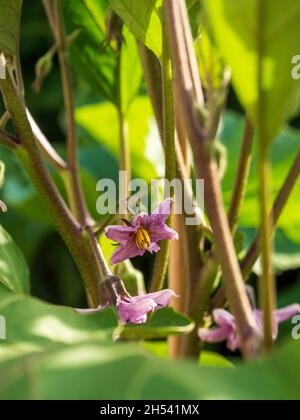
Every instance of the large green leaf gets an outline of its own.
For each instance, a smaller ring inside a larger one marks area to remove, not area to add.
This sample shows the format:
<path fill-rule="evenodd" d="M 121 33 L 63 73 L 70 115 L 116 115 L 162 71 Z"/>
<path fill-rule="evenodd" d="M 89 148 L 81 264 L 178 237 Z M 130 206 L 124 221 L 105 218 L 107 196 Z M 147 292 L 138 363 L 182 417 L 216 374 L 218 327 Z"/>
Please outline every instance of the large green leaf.
<path fill-rule="evenodd" d="M 21 341 L 47 345 L 55 343 L 64 343 L 69 344 L 92 340 L 100 340 L 112 338 L 114 330 L 118 327 L 117 317 L 113 309 L 108 309 L 100 314 L 85 316 L 80 315 L 72 309 L 48 304 L 42 301 L 36 299 L 13 294 L 5 295 L 0 301 L 0 314 L 5 317 L 7 325 L 7 339 L 11 341 Z"/>
<path fill-rule="evenodd" d="M 293 343 L 274 353 L 271 358 L 232 369 L 217 367 L 199 367 L 193 363 L 179 362 L 175 363 L 158 359 L 133 346 L 90 342 L 68 346 L 62 345 L 42 350 L 32 344 L 5 342 L 0 349 L 0 399 L 60 399 L 82 400 L 86 399 L 105 400 L 127 399 L 131 400 L 150 399 L 163 400 L 190 399 L 206 400 L 300 400 L 299 382 L 300 370 L 300 342 Z"/>
<path fill-rule="evenodd" d="M 0 17 L 0 50 L 9 55 L 15 56 L 17 47 L 21 13 L 22 4 L 22 0 L 0 0 L 0 8 L 1 12 Z"/>
<path fill-rule="evenodd" d="M 260 87 L 258 81 L 258 59 L 262 59 L 263 67 L 263 83 L 262 88 L 264 96 L 264 115 L 269 139 L 273 140 L 284 122 L 296 112 L 299 104 L 300 83 L 292 78 L 291 74 L 292 68 L 291 61 L 293 56 L 299 53 L 300 49 L 299 26 L 300 6 L 299 0 L 288 0 L 283 3 L 281 0 L 264 0 L 261 4 L 264 9 L 264 18 L 261 24 L 261 35 L 263 39 L 263 51 L 262 53 L 257 42 L 258 36 L 258 0 L 207 0 L 207 9 L 217 42 L 226 61 L 232 68 L 233 82 L 241 101 L 254 120 L 259 116 L 257 111 Z"/>
<path fill-rule="evenodd" d="M 8 233 L 4 229 L 0 224 L 0 282 L 4 285 L 9 289 L 17 293 L 29 293 L 29 279 L 28 268 L 23 256 L 20 251 L 17 247 Z"/>
<path fill-rule="evenodd" d="M 115 79 L 116 75 L 116 55 L 113 49 L 109 47 L 104 48 L 104 44 L 106 39 L 106 27 L 105 22 L 107 10 L 107 1 L 104 2 L 91 0 L 84 1 L 78 0 L 65 0 L 63 2 L 66 25 L 69 33 L 79 29 L 80 31 L 79 35 L 73 43 L 71 47 L 71 55 L 74 66 L 83 79 L 87 81 L 93 90 L 97 92 L 106 99 L 116 103 L 117 96 Z"/>
<path fill-rule="evenodd" d="M 127 0 L 110 0 L 110 4 L 119 15 L 137 39 L 141 40 L 147 47 L 155 53 L 158 58 L 161 58 L 162 50 L 162 0 L 149 0 L 145 1 Z M 187 0 L 187 4 L 193 31 L 196 36 L 199 28 L 199 20 L 201 8 L 201 0 Z"/>

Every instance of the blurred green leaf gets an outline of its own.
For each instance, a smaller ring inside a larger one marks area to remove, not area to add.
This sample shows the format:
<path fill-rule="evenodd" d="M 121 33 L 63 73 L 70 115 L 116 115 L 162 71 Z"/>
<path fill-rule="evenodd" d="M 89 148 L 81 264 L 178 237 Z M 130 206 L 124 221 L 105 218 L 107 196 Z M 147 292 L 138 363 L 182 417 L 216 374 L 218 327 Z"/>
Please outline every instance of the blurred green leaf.
<path fill-rule="evenodd" d="M 115 103 L 117 97 L 115 80 L 116 72 L 116 54 L 114 50 L 108 46 L 104 48 L 106 40 L 106 25 L 107 1 L 102 2 L 93 0 L 82 1 L 80 0 L 64 0 L 63 3 L 65 20 L 68 32 L 71 33 L 78 29 L 81 29 L 80 34 L 70 47 L 72 61 L 77 71 L 84 80 L 86 80 L 90 87 L 97 92 L 104 98 Z"/>
<path fill-rule="evenodd" d="M 8 233 L 4 229 L 0 224 L 0 283 L 4 284 L 8 288 L 13 291 L 17 293 L 29 293 L 29 275 L 28 268 L 23 256 L 20 251 L 17 247 Z"/>
<path fill-rule="evenodd" d="M 194 329 L 194 324 L 192 320 L 176 312 L 171 308 L 165 308 L 154 312 L 146 324 L 134 325 L 129 324 L 122 328 L 119 336 L 123 339 L 135 340 L 142 339 L 148 339 L 163 338 L 172 335 L 176 335 L 189 332 Z"/>
<path fill-rule="evenodd" d="M 87 343 L 68 346 L 53 346 L 41 351 L 37 347 L 30 349 L 29 343 L 13 343 L 7 342 L 0 348 L 0 400 L 24 399 L 109 400 L 113 399 L 138 400 L 177 400 L 300 400 L 299 382 L 300 370 L 300 342 L 291 343 L 275 353 L 269 358 L 232 369 L 221 367 L 200 367 L 190 362 L 173 362 L 158 359 L 131 345 L 96 343 Z"/>
<path fill-rule="evenodd" d="M 22 6 L 22 0 L 0 0 L 0 8 L 1 12 L 0 17 L 0 50 L 7 54 L 11 56 L 15 56 L 17 47 L 19 26 Z"/>
<path fill-rule="evenodd" d="M 241 101 L 254 120 L 256 121 L 259 91 L 257 72 L 258 72 L 258 56 L 263 60 L 263 88 L 265 99 L 265 116 L 268 136 L 270 140 L 274 139 L 280 130 L 282 125 L 297 111 L 299 105 L 300 85 L 298 81 L 292 79 L 292 57 L 300 51 L 300 40 L 298 35 L 299 23 L 300 4 L 298 0 L 288 0 L 283 4 L 281 0 L 266 0 L 262 2 L 264 9 L 264 19 L 261 30 L 264 41 L 262 57 L 258 43 L 258 9 L 256 0 L 208 0 L 206 4 L 213 30 L 218 44 L 226 62 L 231 66 L 234 85 Z"/>
<path fill-rule="evenodd" d="M 234 365 L 227 359 L 221 355 L 217 353 L 207 351 L 203 351 L 202 353 L 201 351 L 199 362 L 201 366 L 217 367 L 230 368 L 234 367 Z"/>
<path fill-rule="evenodd" d="M 109 0 L 111 5 L 119 15 L 132 33 L 150 49 L 154 52 L 160 60 L 162 53 L 162 0 L 148 0 L 146 5 L 144 1 L 128 0 Z M 199 29 L 199 22 L 202 5 L 201 0 L 187 0 L 187 5 L 194 34 L 195 36 Z"/>
<path fill-rule="evenodd" d="M 107 16 L 109 11 L 108 0 L 101 1 L 93 0 L 67 0 L 63 2 L 66 22 L 69 32 L 80 30 L 80 31 L 70 48 L 73 63 L 77 73 L 87 82 L 92 90 L 97 92 L 103 98 L 117 105 L 119 98 L 118 90 L 119 88 L 118 59 L 119 51 L 110 44 L 107 40 Z M 141 84 L 142 74 L 137 46 L 134 38 L 126 28 L 123 32 L 123 44 L 121 56 L 122 100 L 126 111 L 134 96 L 138 93 Z"/>

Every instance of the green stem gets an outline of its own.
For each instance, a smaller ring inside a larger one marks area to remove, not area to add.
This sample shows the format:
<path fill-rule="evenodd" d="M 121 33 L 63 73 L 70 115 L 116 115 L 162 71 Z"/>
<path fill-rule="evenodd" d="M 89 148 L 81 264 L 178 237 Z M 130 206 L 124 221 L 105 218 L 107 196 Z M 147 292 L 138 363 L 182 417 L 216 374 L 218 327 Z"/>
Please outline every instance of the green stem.
<path fill-rule="evenodd" d="M 191 295 L 189 301 L 189 307 L 188 314 L 195 322 L 195 329 L 190 333 L 182 338 L 181 354 L 189 358 L 198 358 L 201 347 L 201 344 L 197 333 L 199 328 L 203 326 L 204 316 L 209 304 L 209 296 L 211 295 L 215 280 L 219 270 L 219 265 L 218 263 L 213 255 L 209 255 L 206 260 L 203 266 L 200 274 L 201 282 L 191 291 Z"/>
<path fill-rule="evenodd" d="M 39 151 L 27 117 L 25 108 L 14 88 L 12 81 L 9 77 L 0 81 L 0 85 L 5 105 L 11 116 L 15 129 L 23 147 L 18 148 L 16 152 L 23 165 L 27 171 L 43 202 L 58 230 L 72 254 L 78 266 L 83 278 L 89 300 L 92 306 L 98 306 L 99 302 L 99 298 L 98 285 L 105 273 L 101 272 L 101 267 L 98 260 L 98 255 L 95 255 L 94 246 L 91 242 L 91 238 L 87 232 L 83 231 L 81 227 L 74 218 L 67 207 L 53 182 L 48 170 L 44 163 Z"/>
<path fill-rule="evenodd" d="M 258 72 L 257 84 L 258 82 L 258 107 L 257 111 L 258 125 L 258 139 L 259 149 L 258 154 L 260 190 L 261 235 L 262 251 L 262 262 L 263 270 L 260 282 L 260 298 L 264 316 L 264 340 L 265 350 L 268 351 L 273 347 L 273 312 L 275 308 L 275 286 L 272 262 L 272 224 L 269 219 L 271 198 L 270 183 L 270 167 L 268 154 L 270 141 L 266 125 L 265 116 L 266 104 L 263 80 L 264 68 L 264 48 L 265 42 L 264 38 L 265 12 L 265 6 L 263 1 L 257 0 L 257 7 L 258 19 L 257 26 Z"/>
<path fill-rule="evenodd" d="M 240 157 L 232 198 L 228 214 L 228 217 L 230 229 L 234 236 L 236 231 L 240 212 L 245 196 L 251 166 L 252 158 L 252 152 L 254 137 L 254 126 L 248 118 L 246 120 Z"/>
<path fill-rule="evenodd" d="M 175 130 L 174 107 L 173 82 L 173 75 L 170 46 L 166 30 L 165 22 L 163 24 L 164 31 L 163 36 L 163 48 L 162 71 L 163 93 L 163 126 L 165 158 L 165 178 L 170 182 L 176 178 L 176 164 L 175 141 Z M 151 292 L 160 290 L 163 286 L 167 271 L 170 246 L 169 241 L 164 241 L 161 246 L 161 252 L 156 256 L 151 286 Z M 164 3 L 163 10 L 164 21 L 165 21 L 165 0 Z M 174 191 L 171 191 L 171 198 L 174 198 Z M 173 217 L 171 216 L 169 223 L 171 226 Z"/>
<path fill-rule="evenodd" d="M 118 92 L 118 103 L 117 110 L 118 114 L 119 132 L 120 156 L 120 171 L 124 172 L 124 184 L 120 186 L 126 197 L 128 200 L 128 186 L 131 179 L 131 161 L 130 146 L 128 128 L 128 123 L 126 119 L 126 104 L 124 103 L 123 86 L 123 81 L 122 60 L 122 56 L 123 52 L 122 43 L 120 43 L 118 51 L 117 68 Z M 126 217 L 127 212 L 122 216 Z"/>
<path fill-rule="evenodd" d="M 18 139 L 13 136 L 9 133 L 1 129 L 0 130 L 0 144 L 5 147 L 9 149 L 14 151 L 17 150 L 18 147 L 20 147 L 20 142 L 19 144 Z"/>
<path fill-rule="evenodd" d="M 205 200 L 206 210 L 212 227 L 216 253 L 222 269 L 227 294 L 233 314 L 236 320 L 239 335 L 245 357 L 250 358 L 256 357 L 260 343 L 256 324 L 247 295 L 234 246 L 223 204 L 217 168 L 207 150 L 206 143 L 206 134 L 202 128 L 197 110 L 202 107 L 203 103 L 195 100 L 202 97 L 200 92 L 195 94 L 198 84 L 193 84 L 193 77 L 188 68 L 194 67 L 189 64 L 192 59 L 196 64 L 196 59 L 192 41 L 185 35 L 190 29 L 185 2 L 181 0 L 175 3 L 171 0 L 166 0 L 167 21 L 173 58 L 176 70 L 176 84 L 186 128 L 194 154 L 194 159 L 198 178 L 205 180 Z"/>

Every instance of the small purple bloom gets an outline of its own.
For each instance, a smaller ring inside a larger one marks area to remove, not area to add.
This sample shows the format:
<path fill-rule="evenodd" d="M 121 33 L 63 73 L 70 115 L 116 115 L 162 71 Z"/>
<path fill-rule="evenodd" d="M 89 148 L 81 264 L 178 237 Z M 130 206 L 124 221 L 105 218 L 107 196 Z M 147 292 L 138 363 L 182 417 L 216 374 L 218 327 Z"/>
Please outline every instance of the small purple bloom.
<path fill-rule="evenodd" d="M 240 345 L 235 318 L 228 311 L 221 309 L 217 309 L 213 311 L 213 318 L 217 327 L 212 329 L 200 328 L 198 332 L 199 338 L 203 341 L 210 343 L 218 343 L 223 341 L 227 341 L 227 347 L 230 351 L 234 352 L 240 348 Z M 273 336 L 274 341 L 277 339 L 278 335 L 279 324 L 288 320 L 300 313 L 300 304 L 294 304 L 281 309 L 274 311 L 274 324 L 275 326 Z M 254 308 L 253 313 L 260 331 L 263 336 L 263 312 Z"/>
<path fill-rule="evenodd" d="M 164 240 L 177 240 L 178 236 L 177 232 L 167 226 L 166 222 L 171 214 L 174 201 L 171 199 L 167 199 L 150 215 L 143 213 L 136 215 L 131 223 L 128 222 L 128 226 L 109 226 L 106 230 L 106 237 L 118 243 L 120 246 L 112 256 L 110 261 L 112 265 L 116 264 L 128 259 L 138 256 L 143 256 L 147 251 L 151 253 L 156 253 L 160 251 L 160 248 L 157 242 Z"/>
<path fill-rule="evenodd" d="M 169 289 L 167 289 L 157 292 L 133 297 L 129 296 L 123 296 L 119 298 L 115 305 L 117 309 L 122 324 L 129 324 L 127 323 L 139 324 L 146 323 L 147 321 L 148 314 L 153 312 L 164 307 L 168 306 L 172 297 L 176 297 L 175 292 Z M 81 314 L 85 314 L 87 315 L 100 312 L 105 309 L 109 306 L 109 304 L 105 304 L 96 309 L 76 310 Z"/>

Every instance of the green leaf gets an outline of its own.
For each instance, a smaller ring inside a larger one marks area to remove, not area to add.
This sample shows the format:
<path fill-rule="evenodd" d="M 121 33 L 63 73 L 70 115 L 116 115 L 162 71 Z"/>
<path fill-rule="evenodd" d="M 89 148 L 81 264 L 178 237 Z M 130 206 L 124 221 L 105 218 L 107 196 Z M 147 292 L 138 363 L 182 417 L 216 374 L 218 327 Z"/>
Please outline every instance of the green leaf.
<path fill-rule="evenodd" d="M 178 362 L 157 359 L 141 349 L 130 345 L 122 345 L 99 343 L 88 343 L 54 346 L 41 350 L 37 347 L 30 349 L 29 344 L 6 342 L 0 349 L 0 400 L 30 399 L 111 400 L 164 400 L 178 400 L 298 400 L 300 396 L 299 387 L 300 365 L 300 342 L 290 343 L 266 359 L 231 369 L 220 367 L 199 367 L 194 363 Z"/>
<path fill-rule="evenodd" d="M 142 339 L 164 338 L 170 335 L 176 335 L 189 332 L 193 330 L 194 324 L 192 320 L 176 312 L 171 308 L 165 308 L 155 312 L 150 318 L 147 323 L 139 325 L 126 325 L 125 327 L 121 327 L 120 336 L 123 339 L 135 340 Z"/>
<path fill-rule="evenodd" d="M 97 92 L 104 98 L 115 103 L 117 96 L 115 79 L 116 73 L 116 53 L 110 46 L 105 47 L 106 37 L 106 25 L 107 1 L 102 2 L 93 0 L 65 0 L 62 2 L 64 9 L 64 14 L 68 33 L 71 33 L 78 29 L 81 29 L 80 33 L 70 47 L 72 61 L 77 71 L 84 80 L 88 83 L 91 88 Z"/>
<path fill-rule="evenodd" d="M 132 104 L 127 115 L 133 172 L 134 177 L 144 179 L 147 181 L 157 178 L 158 174 L 162 175 L 164 172 L 163 167 L 164 163 L 162 147 L 153 120 L 153 111 L 148 97 L 137 97 Z M 113 105 L 108 103 L 101 104 L 82 106 L 76 110 L 76 119 L 77 123 L 85 133 L 92 139 L 100 143 L 115 158 L 118 163 L 119 159 L 119 136 L 117 111 Z M 100 160 L 100 153 L 98 158 Z"/>
<path fill-rule="evenodd" d="M 0 301 L 0 314 L 5 317 L 7 325 L 7 339 L 11 341 L 21 341 L 47 345 L 55 343 L 63 343 L 67 344 L 76 343 L 93 340 L 108 340 L 112 338 L 114 330 L 118 327 L 117 317 L 114 310 L 110 308 L 100 313 L 86 316 L 76 313 L 73 309 L 60 306 L 51 305 L 37 299 L 26 297 L 19 295 L 6 294 Z"/>
<path fill-rule="evenodd" d="M 16 293 L 29 293 L 29 275 L 28 268 L 23 256 L 20 251 L 17 247 L 8 233 L 4 229 L 0 224 L 0 282 L 9 289 Z"/>
<path fill-rule="evenodd" d="M 154 52 L 160 60 L 162 53 L 162 0 L 148 0 L 147 2 L 132 0 L 110 0 L 110 3 L 113 8 L 119 15 L 135 37 L 144 43 L 148 48 Z M 201 0 L 187 0 L 187 5 L 194 34 L 195 36 L 197 34 L 199 27 L 199 22 L 202 5 Z"/>
<path fill-rule="evenodd" d="M 292 78 L 292 66 L 291 62 L 294 55 L 299 53 L 300 49 L 299 28 L 300 4 L 298 0 L 288 0 L 283 4 L 281 0 L 266 0 L 261 3 L 264 8 L 264 19 L 261 30 L 264 42 L 262 55 L 258 46 L 258 15 L 257 0 L 207 0 L 207 9 L 216 39 L 225 60 L 231 67 L 234 86 L 242 103 L 255 121 L 257 121 L 259 92 L 258 79 L 258 57 L 263 61 L 263 89 L 265 101 L 265 115 L 267 134 L 270 140 L 274 139 L 280 130 L 283 123 L 287 121 L 297 110 L 299 105 L 300 83 Z"/>
<path fill-rule="evenodd" d="M 113 46 L 108 44 L 107 39 L 107 30 L 106 25 L 108 10 L 108 1 L 101 2 L 97 0 L 67 0 L 63 2 L 64 7 L 64 11 L 67 27 L 69 32 L 80 30 L 79 34 L 71 45 L 71 57 L 78 74 L 87 82 L 92 90 L 96 92 L 105 99 L 117 105 L 119 96 L 118 93 L 118 50 Z M 125 111 L 126 111 L 132 100 L 139 90 L 141 84 L 142 76 L 141 67 L 136 43 L 134 38 L 126 28 L 123 32 L 124 44 L 123 42 L 121 61 L 122 92 L 123 96 L 122 100 Z"/>
<path fill-rule="evenodd" d="M 0 17 L 0 51 L 1 51 L 11 56 L 15 56 L 17 47 L 18 40 L 22 5 L 22 0 L 0 0 L 0 8 L 1 12 Z"/>
<path fill-rule="evenodd" d="M 274 199 L 279 191 L 300 148 L 300 135 L 299 130 L 289 128 L 285 128 L 281 135 L 276 138 L 272 145 L 271 153 L 272 159 L 272 186 Z M 243 118 L 236 113 L 228 112 L 225 116 L 221 137 L 223 144 L 227 147 L 230 158 L 228 164 L 227 171 L 224 178 L 222 187 L 226 204 L 228 205 L 230 201 L 232 193 L 232 187 L 236 174 L 243 132 L 244 122 Z M 240 217 L 240 227 L 245 228 L 257 228 L 259 224 L 259 204 L 257 200 L 257 195 L 258 187 L 256 150 L 253 151 L 254 159 L 251 170 L 247 193 Z M 294 210 L 298 205 L 300 190 L 300 179 L 296 185 L 279 222 L 277 227 L 281 228 L 286 238 L 298 245 L 300 244 L 300 213 Z"/>
<path fill-rule="evenodd" d="M 230 368 L 234 367 L 234 365 L 227 359 L 221 355 L 217 353 L 206 351 L 202 351 L 200 355 L 199 362 L 201 366 L 217 367 Z"/>

